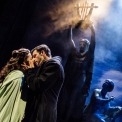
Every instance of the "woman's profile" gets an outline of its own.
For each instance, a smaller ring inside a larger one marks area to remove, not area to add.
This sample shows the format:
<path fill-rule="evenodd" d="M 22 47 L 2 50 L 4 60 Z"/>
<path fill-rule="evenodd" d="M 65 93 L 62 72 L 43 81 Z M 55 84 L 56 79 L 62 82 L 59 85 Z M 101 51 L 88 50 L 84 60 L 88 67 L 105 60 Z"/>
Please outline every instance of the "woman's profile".
<path fill-rule="evenodd" d="M 29 50 L 24 48 L 20 48 L 20 49 L 12 51 L 12 55 L 11 57 L 5 66 L 4 66 L 0 72 L 0 122 L 21 122 L 22 119 L 24 115 L 25 105 L 26 107 L 26 103 L 25 101 L 21 99 L 22 89 L 22 84 L 24 80 L 24 76 L 23 71 L 24 71 L 23 66 L 23 64 L 28 64 L 29 66 L 29 61 L 32 59 L 31 54 Z"/>

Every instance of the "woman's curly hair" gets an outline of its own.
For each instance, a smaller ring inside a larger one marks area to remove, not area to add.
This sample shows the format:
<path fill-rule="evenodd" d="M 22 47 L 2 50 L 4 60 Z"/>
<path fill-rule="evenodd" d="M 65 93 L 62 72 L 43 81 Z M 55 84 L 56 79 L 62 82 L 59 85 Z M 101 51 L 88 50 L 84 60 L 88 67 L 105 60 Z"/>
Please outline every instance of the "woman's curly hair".
<path fill-rule="evenodd" d="M 2 69 L 0 72 L 0 83 L 3 82 L 3 81 L 7 75 L 8 74 L 13 70 L 22 70 L 22 66 L 21 65 L 22 63 L 27 61 L 28 54 L 30 53 L 30 50 L 29 50 L 25 48 L 21 48 L 17 50 L 13 50 L 12 53 L 12 55 L 8 62 L 7 63 Z"/>

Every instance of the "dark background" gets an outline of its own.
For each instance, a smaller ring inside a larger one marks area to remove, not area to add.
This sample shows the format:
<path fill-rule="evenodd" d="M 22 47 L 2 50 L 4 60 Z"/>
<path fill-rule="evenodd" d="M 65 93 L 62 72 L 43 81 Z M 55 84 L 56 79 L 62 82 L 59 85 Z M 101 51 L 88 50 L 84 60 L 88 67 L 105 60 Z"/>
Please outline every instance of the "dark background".
<path fill-rule="evenodd" d="M 5 65 L 7 60 L 10 58 L 12 50 L 17 49 L 23 47 L 31 49 L 36 46 L 43 43 L 48 44 L 51 49 L 53 55 L 58 55 L 62 56 L 64 65 L 66 60 L 68 53 L 70 49 L 69 43 L 66 39 L 67 33 L 66 29 L 71 25 L 73 25 L 78 22 L 78 17 L 76 8 L 74 7 L 76 3 L 84 1 L 82 0 L 1 0 L 0 3 L 0 60 L 0 68 Z M 122 11 L 122 4 L 121 0 L 109 0 L 105 3 L 109 5 L 109 7 L 99 2 L 101 0 L 94 0 L 92 1 L 100 7 L 93 11 L 95 15 L 95 11 L 99 12 L 95 17 L 94 15 L 93 23 L 95 24 L 96 32 L 96 44 L 95 55 L 94 70 L 92 83 L 91 92 L 93 88 L 100 87 L 104 80 L 105 79 L 109 78 L 113 80 L 115 84 L 115 89 L 111 94 L 116 97 L 112 104 L 121 105 L 122 107 L 122 23 L 121 25 L 122 19 L 121 15 Z M 105 13 L 103 17 L 101 12 L 98 11 L 101 9 Z M 88 100 L 87 102 L 89 102 L 89 98 Z"/>

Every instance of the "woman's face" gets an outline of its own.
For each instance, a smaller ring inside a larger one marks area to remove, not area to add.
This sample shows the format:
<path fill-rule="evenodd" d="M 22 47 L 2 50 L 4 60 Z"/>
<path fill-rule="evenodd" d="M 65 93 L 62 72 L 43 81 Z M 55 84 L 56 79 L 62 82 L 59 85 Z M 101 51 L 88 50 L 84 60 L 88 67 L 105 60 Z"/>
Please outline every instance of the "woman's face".
<path fill-rule="evenodd" d="M 27 56 L 26 63 L 25 61 L 26 65 L 30 66 L 30 63 L 32 63 L 32 56 L 30 52 Z"/>

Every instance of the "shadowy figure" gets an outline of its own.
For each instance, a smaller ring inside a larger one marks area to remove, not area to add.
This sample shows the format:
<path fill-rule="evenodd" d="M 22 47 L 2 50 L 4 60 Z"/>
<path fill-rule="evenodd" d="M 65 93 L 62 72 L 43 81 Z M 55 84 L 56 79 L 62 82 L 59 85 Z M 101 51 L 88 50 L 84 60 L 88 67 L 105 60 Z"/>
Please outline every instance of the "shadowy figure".
<path fill-rule="evenodd" d="M 0 72 L 0 122 L 21 122 L 22 118 L 23 119 L 26 103 L 27 102 L 22 99 L 22 90 L 24 79 L 24 75 L 23 73 L 24 69 L 22 65 L 24 64 L 29 65 L 29 61 L 32 59 L 31 54 L 29 50 L 24 48 L 20 48 L 20 49 L 12 51 L 12 55 L 10 59 Z"/>
<path fill-rule="evenodd" d="M 115 122 L 116 118 L 118 118 L 121 111 L 122 114 L 122 107 L 118 106 L 112 106 L 111 107 L 110 102 L 115 99 L 114 98 L 113 96 L 110 97 L 108 93 L 109 92 L 113 91 L 114 87 L 114 84 L 112 80 L 109 79 L 105 80 L 105 81 L 102 86 L 102 89 L 94 89 L 93 93 L 91 97 L 90 103 L 89 104 L 84 111 L 84 115 L 86 116 L 85 121 L 86 122 L 90 122 L 88 121 L 93 122 Z"/>
<path fill-rule="evenodd" d="M 72 49 L 68 57 L 65 67 L 64 66 L 65 72 L 65 79 L 63 87 L 61 91 L 59 104 L 58 111 L 58 122 L 81 122 L 82 120 L 82 112 L 84 108 L 86 99 L 89 93 L 90 86 L 91 84 L 93 68 L 94 58 L 95 40 L 95 33 L 94 28 L 91 22 L 85 23 L 86 25 L 83 29 L 82 25 L 83 21 L 81 21 L 72 29 L 71 27 L 71 37 Z M 91 31 L 89 37 L 90 35 L 90 40 L 84 38 L 83 33 L 86 29 L 88 29 Z"/>
<path fill-rule="evenodd" d="M 27 84 L 30 91 L 28 98 L 27 105 L 25 113 L 25 117 L 23 121 L 24 122 L 56 122 L 57 116 L 57 104 L 59 93 L 63 83 L 64 79 L 64 72 L 63 68 L 61 64 L 61 58 L 58 56 L 52 57 L 51 55 L 51 51 L 47 45 L 43 44 L 34 48 L 32 51 L 33 63 L 34 61 L 35 66 L 34 68 L 28 67 L 25 64 L 25 68 L 29 68 L 28 69 L 26 73 L 25 72 Z"/>

